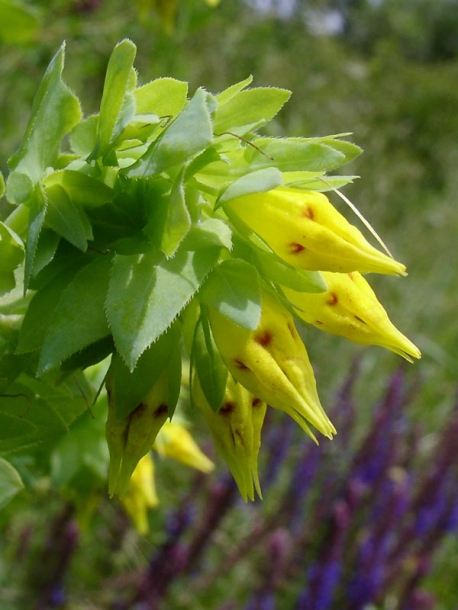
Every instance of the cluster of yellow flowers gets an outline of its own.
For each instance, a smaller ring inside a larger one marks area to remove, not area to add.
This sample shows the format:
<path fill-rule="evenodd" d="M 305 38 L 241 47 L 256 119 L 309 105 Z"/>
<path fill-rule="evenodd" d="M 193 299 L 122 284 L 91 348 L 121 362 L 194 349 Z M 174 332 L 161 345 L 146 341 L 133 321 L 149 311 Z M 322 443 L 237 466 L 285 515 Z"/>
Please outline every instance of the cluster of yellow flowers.
<path fill-rule="evenodd" d="M 223 408 L 216 414 L 210 409 L 196 380 L 194 391 L 195 402 L 200 408 L 212 432 L 217 448 L 228 464 L 244 498 L 253 498 L 255 488 L 260 495 L 257 464 L 262 424 L 267 404 L 288 414 L 315 440 L 310 424 L 329 439 L 337 432 L 322 408 L 317 392 L 314 374 L 304 345 L 296 329 L 292 313 L 307 323 L 360 344 L 378 345 L 394 351 L 410 361 L 421 356 L 418 348 L 391 323 L 385 310 L 361 273 L 379 273 L 405 275 L 405 267 L 369 244 L 360 231 L 346 220 L 322 193 L 301 191 L 289 188 L 278 188 L 269 192 L 245 195 L 229 202 L 224 209 L 235 223 L 242 223 L 265 242 L 277 255 L 290 264 L 306 270 L 321 270 L 328 289 L 319 293 L 297 292 L 286 287 L 279 287 L 283 294 L 267 291 L 263 294 L 261 320 L 254 332 L 238 326 L 214 309 L 209 315 L 212 332 L 219 350 L 230 372 Z"/>
<path fill-rule="evenodd" d="M 217 452 L 227 462 L 244 500 L 254 499 L 255 493 L 262 494 L 258 473 L 258 456 L 261 444 L 261 430 L 268 405 L 287 413 L 316 442 L 312 427 L 331 440 L 336 431 L 320 403 L 314 373 L 304 344 L 295 326 L 294 317 L 326 331 L 365 345 L 378 345 L 391 350 L 410 361 L 421 356 L 418 348 L 392 324 L 385 310 L 362 274 L 377 273 L 405 276 L 405 266 L 370 245 L 361 232 L 346 220 L 322 193 L 281 187 L 266 192 L 243 195 L 224 204 L 224 211 L 232 225 L 265 246 L 290 265 L 304 270 L 321 272 L 327 288 L 322 293 L 299 292 L 280 284 L 263 284 L 260 322 L 255 330 L 243 328 L 212 307 L 207 307 L 212 336 L 229 373 L 222 406 L 217 413 L 209 404 L 197 374 L 191 380 L 192 402 L 200 411 L 211 432 Z M 133 515 L 132 498 L 137 494 L 143 471 L 151 467 L 150 458 L 141 460 L 154 444 L 165 456 L 164 441 L 171 432 L 166 405 L 168 367 L 142 403 L 126 418 L 119 420 L 109 414 L 107 425 L 107 436 L 112 457 L 110 467 L 110 494 L 126 495 L 124 500 Z M 211 463 L 194 448 L 187 460 L 180 457 L 183 434 L 175 429 L 175 443 L 168 454 L 204 471 L 211 470 Z M 151 488 L 143 499 L 143 508 L 156 502 Z M 108 380 L 107 386 L 110 402 L 114 401 Z M 140 517 L 140 526 L 144 529 L 144 517 Z"/>

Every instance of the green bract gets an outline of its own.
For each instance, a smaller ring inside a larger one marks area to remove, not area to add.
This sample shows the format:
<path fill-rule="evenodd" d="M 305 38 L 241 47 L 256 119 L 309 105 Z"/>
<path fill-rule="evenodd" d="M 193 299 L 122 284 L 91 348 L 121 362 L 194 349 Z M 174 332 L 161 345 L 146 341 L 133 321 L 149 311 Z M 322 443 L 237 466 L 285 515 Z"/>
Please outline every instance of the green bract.
<path fill-rule="evenodd" d="M 291 93 L 275 87 L 249 88 L 251 77 L 215 95 L 200 88 L 189 97 L 187 84 L 167 77 L 139 86 L 133 65 L 137 48 L 126 39 L 116 46 L 108 63 L 99 114 L 83 118 L 79 100 L 63 81 L 64 47 L 53 57 L 37 93 L 23 143 L 9 162 L 10 173 L 6 181 L 6 198 L 16 208 L 0 227 L 0 291 L 9 294 L 0 301 L 1 320 L 7 330 L 3 333 L 0 361 L 0 416 L 5 433 L 0 439 L 0 451 L 7 453 L 62 434 L 95 398 L 82 371 L 112 356 L 109 374 L 109 429 L 113 490 L 124 489 L 137 457 L 127 460 L 129 425 L 154 403 L 153 412 L 172 416 L 180 394 L 182 358 L 198 379 L 207 404 L 217 413 L 227 392 L 228 368 L 213 337 L 210 317 L 231 321 L 255 342 L 261 318 L 263 293 L 293 313 L 282 287 L 305 293 L 323 292 L 327 287 L 318 269 L 297 266 L 269 245 L 269 236 L 279 229 L 272 225 L 265 233 L 238 212 L 246 197 L 257 196 L 262 207 L 263 194 L 278 188 L 281 200 L 286 187 L 299 192 L 332 190 L 353 180 L 351 176 L 330 176 L 326 173 L 352 160 L 362 151 L 339 135 L 319 138 L 270 138 L 255 133 L 277 115 Z M 161 422 L 139 424 L 139 434 L 153 439 Z M 289 355 L 281 353 L 276 360 L 288 362 Z M 287 243 L 294 253 L 302 245 Z M 306 373 L 313 385 L 311 369 Z"/>

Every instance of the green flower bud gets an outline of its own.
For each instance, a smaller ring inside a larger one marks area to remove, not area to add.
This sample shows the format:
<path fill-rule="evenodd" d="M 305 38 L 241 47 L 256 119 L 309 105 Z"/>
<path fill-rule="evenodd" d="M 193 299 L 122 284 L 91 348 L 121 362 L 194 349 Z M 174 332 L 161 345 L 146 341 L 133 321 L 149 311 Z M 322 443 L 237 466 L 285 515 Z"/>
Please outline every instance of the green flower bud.
<path fill-rule="evenodd" d="M 405 266 L 379 251 L 368 243 L 360 231 L 346 220 L 333 206 L 324 194 L 313 191 L 304 191 L 287 188 L 277 188 L 268 192 L 249 194 L 234 199 L 225 204 L 225 209 L 230 217 L 232 215 L 241 220 L 267 243 L 275 253 L 291 265 L 308 270 L 343 272 L 355 271 L 405 275 Z"/>
<path fill-rule="evenodd" d="M 258 471 L 258 456 L 261 443 L 261 430 L 267 406 L 262 401 L 255 397 L 229 375 L 222 406 L 217 413 L 212 410 L 206 399 L 196 376 L 193 381 L 193 400 L 201 412 L 211 432 L 215 446 L 218 452 L 228 465 L 244 500 L 254 500 L 254 490 L 261 498 L 261 492 Z"/>
<path fill-rule="evenodd" d="M 239 326 L 215 310 L 209 308 L 209 319 L 216 344 L 227 367 L 234 377 L 239 382 L 253 394 L 271 406 L 287 413 L 316 441 L 314 435 L 307 424 L 311 423 L 324 435 L 331 439 L 336 430 L 322 408 L 317 392 L 314 374 L 304 345 L 299 336 L 291 315 L 277 300 L 264 293 L 262 301 L 262 312 L 260 322 L 256 330 L 252 331 Z"/>
<path fill-rule="evenodd" d="M 121 498 L 127 490 L 130 478 L 140 459 L 150 451 L 158 433 L 168 416 L 168 407 L 167 403 L 168 391 L 168 376 L 166 368 L 157 382 L 148 394 L 132 412 L 126 417 L 119 419 L 116 414 L 116 397 L 112 388 L 111 379 L 107 380 L 108 404 L 108 415 L 106 425 L 106 435 L 110 456 L 109 479 L 109 491 L 110 497 L 117 493 Z"/>
<path fill-rule="evenodd" d="M 385 310 L 378 300 L 373 290 L 361 274 L 357 272 L 346 274 L 322 272 L 323 277 L 327 285 L 327 291 L 322 293 L 300 293 L 287 288 L 283 288 L 285 294 L 290 302 L 296 309 L 297 313 L 304 321 L 330 333 L 343 336 L 356 343 L 367 345 L 378 345 L 393 351 L 412 362 L 412 358 L 420 358 L 421 354 L 417 347 L 392 324 Z"/>

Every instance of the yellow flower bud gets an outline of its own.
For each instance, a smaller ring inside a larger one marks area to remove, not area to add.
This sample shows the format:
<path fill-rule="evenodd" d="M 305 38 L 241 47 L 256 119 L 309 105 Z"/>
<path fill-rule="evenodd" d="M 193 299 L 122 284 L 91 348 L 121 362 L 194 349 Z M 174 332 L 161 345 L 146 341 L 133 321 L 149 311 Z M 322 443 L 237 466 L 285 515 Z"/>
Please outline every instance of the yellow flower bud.
<path fill-rule="evenodd" d="M 110 496 L 117 494 L 121 497 L 126 492 L 130 478 L 139 460 L 150 451 L 158 433 L 168 416 L 168 376 L 166 367 L 160 378 L 148 394 L 128 416 L 120 419 L 116 415 L 116 395 L 107 382 L 108 398 L 108 414 L 106 426 L 106 435 L 110 456 L 109 479 L 109 492 Z"/>
<path fill-rule="evenodd" d="M 267 243 L 277 255 L 293 266 L 309 270 L 344 272 L 358 271 L 405 275 L 405 266 L 389 257 L 370 245 L 359 230 L 351 224 L 337 211 L 324 194 L 313 191 L 303 191 L 290 188 L 277 188 L 268 192 L 249 194 L 231 200 L 224 206 L 229 216 L 233 215 L 241 220 Z"/>
<path fill-rule="evenodd" d="M 261 430 L 267 406 L 262 401 L 255 397 L 229 375 L 225 391 L 223 403 L 218 413 L 214 412 L 208 403 L 196 376 L 193 381 L 193 398 L 196 405 L 200 410 L 211 432 L 215 446 L 218 452 L 228 465 L 244 500 L 254 500 L 254 490 L 261 498 L 261 492 L 258 471 L 258 456 L 261 443 Z"/>
<path fill-rule="evenodd" d="M 127 490 L 121 501 L 126 511 L 132 520 L 137 530 L 141 534 L 146 534 L 148 531 L 148 509 L 156 507 L 159 503 L 156 491 L 154 479 L 154 463 L 149 452 L 139 461 L 132 475 L 128 485 Z"/>
<path fill-rule="evenodd" d="M 154 447 L 157 452 L 160 456 L 172 458 L 198 470 L 205 473 L 211 472 L 214 468 L 214 464 L 200 449 L 187 429 L 182 425 L 174 421 L 169 421 L 164 423 L 156 439 Z"/>
<path fill-rule="evenodd" d="M 227 367 L 234 377 L 238 381 L 253 394 L 271 406 L 287 413 L 316 441 L 315 437 L 306 422 L 313 424 L 322 434 L 330 438 L 336 433 L 335 429 L 322 408 L 317 392 L 314 374 L 304 345 L 299 336 L 291 315 L 275 298 L 264 293 L 262 301 L 262 312 L 260 322 L 256 330 L 251 331 L 241 327 L 213 309 L 209 309 L 209 319 L 216 344 Z"/>
<path fill-rule="evenodd" d="M 420 358 L 420 350 L 392 324 L 385 310 L 378 300 L 373 290 L 361 274 L 357 272 L 346 274 L 322 272 L 323 277 L 327 285 L 327 291 L 322 293 L 300 293 L 287 288 L 283 288 L 286 297 L 296 309 L 298 316 L 308 323 L 313 324 L 319 328 L 333 334 L 343 336 L 356 343 L 367 345 L 378 345 L 393 351 L 411 362 L 413 358 Z"/>

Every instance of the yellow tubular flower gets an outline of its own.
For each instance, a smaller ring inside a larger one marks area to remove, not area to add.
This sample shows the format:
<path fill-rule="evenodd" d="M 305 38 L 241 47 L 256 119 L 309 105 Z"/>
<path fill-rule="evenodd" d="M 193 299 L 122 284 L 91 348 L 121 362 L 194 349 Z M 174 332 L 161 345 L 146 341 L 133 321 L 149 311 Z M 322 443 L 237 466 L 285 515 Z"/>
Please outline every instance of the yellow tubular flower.
<path fill-rule="evenodd" d="M 313 324 L 319 328 L 333 334 L 343 336 L 357 343 L 367 345 L 378 345 L 393 351 L 411 362 L 413 358 L 420 358 L 421 354 L 417 347 L 392 324 L 385 310 L 378 300 L 373 290 L 361 274 L 357 272 L 346 274 L 322 272 L 323 277 L 327 285 L 328 291 L 321 293 L 300 293 L 283 287 L 285 295 L 296 309 L 298 316 L 308 323 Z"/>
<path fill-rule="evenodd" d="M 214 464 L 200 449 L 187 429 L 182 425 L 173 421 L 169 421 L 164 423 L 156 439 L 154 447 L 158 454 L 161 456 L 172 458 L 186 465 L 205 473 L 211 472 L 214 468 Z"/>
<path fill-rule="evenodd" d="M 128 485 L 127 490 L 121 501 L 123 506 L 133 522 L 137 530 L 141 534 L 146 534 L 148 531 L 148 509 L 156 507 L 159 503 L 155 488 L 154 475 L 154 463 L 149 452 L 139 461 L 133 473 Z"/>
<path fill-rule="evenodd" d="M 120 420 L 116 417 L 115 396 L 113 391 L 108 388 L 108 400 L 109 406 L 106 427 L 106 435 L 110 456 L 109 481 L 109 492 L 110 496 L 117 494 L 121 497 L 126 492 L 130 478 L 140 459 L 150 451 L 158 433 L 168 416 L 168 407 L 167 403 L 168 391 L 168 377 L 166 369 L 152 389 L 139 405 L 126 417 Z"/>
<path fill-rule="evenodd" d="M 314 374 L 304 345 L 299 336 L 290 313 L 273 297 L 263 294 L 261 319 L 257 329 L 253 331 L 240 327 L 213 309 L 209 309 L 209 319 L 216 344 L 227 367 L 234 377 L 238 381 L 253 394 L 271 406 L 287 413 L 316 441 L 315 437 L 306 422 L 310 423 L 325 436 L 331 438 L 336 431 L 322 408 L 317 392 Z"/>
<path fill-rule="evenodd" d="M 193 381 L 193 398 L 196 405 L 200 410 L 211 432 L 214 443 L 218 452 L 228 465 L 244 500 L 254 500 L 254 490 L 261 498 L 261 492 L 258 473 L 258 457 L 260 446 L 261 430 L 267 406 L 262 401 L 255 397 L 229 375 L 222 406 L 217 414 L 212 410 L 205 397 L 196 376 Z"/>
<path fill-rule="evenodd" d="M 267 192 L 244 195 L 229 201 L 224 207 L 230 217 L 234 215 L 241 220 L 267 243 L 275 253 L 291 265 L 308 270 L 343 272 L 359 271 L 401 275 L 405 275 L 405 266 L 384 254 L 369 244 L 360 231 L 346 220 L 334 207 L 323 193 L 312 191 L 304 191 L 288 188 L 278 188 Z"/>

